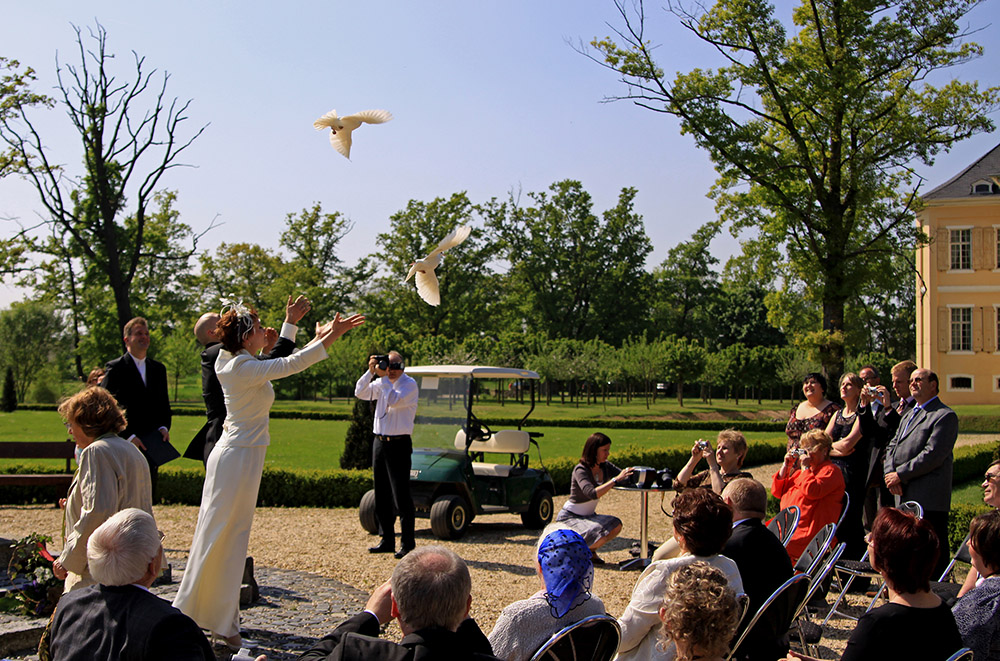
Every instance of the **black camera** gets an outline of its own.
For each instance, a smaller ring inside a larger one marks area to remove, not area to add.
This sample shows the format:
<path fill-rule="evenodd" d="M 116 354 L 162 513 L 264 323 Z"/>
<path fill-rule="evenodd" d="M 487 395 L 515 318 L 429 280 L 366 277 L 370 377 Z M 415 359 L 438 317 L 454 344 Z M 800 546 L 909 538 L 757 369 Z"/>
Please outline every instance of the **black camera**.
<path fill-rule="evenodd" d="M 673 471 L 667 468 L 658 471 L 650 467 L 638 466 L 633 468 L 633 472 L 629 475 L 629 485 L 633 487 L 652 489 L 652 488 L 665 489 L 672 488 L 674 477 Z"/>
<path fill-rule="evenodd" d="M 375 355 L 376 366 L 378 369 L 384 371 L 388 369 L 389 365 L 389 355 Z"/>

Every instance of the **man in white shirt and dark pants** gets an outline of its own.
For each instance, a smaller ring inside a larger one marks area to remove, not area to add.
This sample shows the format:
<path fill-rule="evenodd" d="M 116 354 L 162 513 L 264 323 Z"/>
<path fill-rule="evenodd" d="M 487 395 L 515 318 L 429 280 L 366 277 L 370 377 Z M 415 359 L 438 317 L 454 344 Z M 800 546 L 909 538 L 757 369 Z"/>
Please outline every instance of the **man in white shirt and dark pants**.
<path fill-rule="evenodd" d="M 377 401 L 374 415 L 373 470 L 376 516 L 381 536 L 380 544 L 369 548 L 370 553 L 387 553 L 395 551 L 395 558 L 402 558 L 415 547 L 414 530 L 414 509 L 409 484 L 414 420 L 418 403 L 418 388 L 414 379 L 405 374 L 402 356 L 397 351 L 390 351 L 386 362 L 375 355 L 369 357 L 368 369 L 356 384 L 355 394 L 358 399 Z M 400 548 L 396 550 L 394 544 L 394 530 L 396 511 L 399 515 L 401 531 Z"/>

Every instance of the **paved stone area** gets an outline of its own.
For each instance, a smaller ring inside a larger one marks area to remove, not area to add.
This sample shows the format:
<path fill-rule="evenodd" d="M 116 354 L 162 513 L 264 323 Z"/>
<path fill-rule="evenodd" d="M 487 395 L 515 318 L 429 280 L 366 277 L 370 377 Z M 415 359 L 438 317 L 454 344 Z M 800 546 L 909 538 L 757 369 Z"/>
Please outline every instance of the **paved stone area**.
<path fill-rule="evenodd" d="M 283 661 L 295 659 L 317 639 L 327 634 L 339 623 L 365 606 L 368 595 L 351 586 L 307 572 L 276 569 L 257 566 L 254 571 L 260 590 L 260 600 L 251 606 L 241 609 L 241 622 L 244 637 L 259 643 L 254 654 L 266 654 L 269 660 Z M 3 637 L 12 643 L 26 629 L 39 629 L 45 626 L 46 620 L 0 613 L 0 632 L 8 631 Z M 185 563 L 171 560 L 173 567 L 173 583 L 154 587 L 152 591 L 167 600 L 172 600 L 177 591 Z M 37 661 L 36 651 L 28 649 L 15 654 L 11 649 L 3 659 Z M 219 660 L 228 661 L 231 656 L 226 649 L 216 648 Z"/>

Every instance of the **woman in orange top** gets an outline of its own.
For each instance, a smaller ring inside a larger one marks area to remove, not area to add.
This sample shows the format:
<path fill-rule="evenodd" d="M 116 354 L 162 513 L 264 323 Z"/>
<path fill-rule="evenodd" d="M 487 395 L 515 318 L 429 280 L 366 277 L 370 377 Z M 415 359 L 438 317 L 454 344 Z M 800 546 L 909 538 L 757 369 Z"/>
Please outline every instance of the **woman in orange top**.
<path fill-rule="evenodd" d="M 781 509 L 794 505 L 800 509 L 800 517 L 798 526 L 786 548 L 793 563 L 797 560 L 813 537 L 824 525 L 837 522 L 841 514 L 845 483 L 841 470 L 828 459 L 833 440 L 823 429 L 813 429 L 804 433 L 799 440 L 799 448 L 808 452 L 801 455 L 794 449 L 788 450 L 783 464 L 772 480 L 772 494 L 780 499 Z"/>

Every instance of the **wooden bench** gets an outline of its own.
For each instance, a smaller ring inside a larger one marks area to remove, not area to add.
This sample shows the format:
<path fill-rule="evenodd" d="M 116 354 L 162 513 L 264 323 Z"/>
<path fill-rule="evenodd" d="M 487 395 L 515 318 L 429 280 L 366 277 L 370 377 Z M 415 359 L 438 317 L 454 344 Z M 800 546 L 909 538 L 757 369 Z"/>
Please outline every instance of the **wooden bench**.
<path fill-rule="evenodd" d="M 64 496 L 72 481 L 74 474 L 70 461 L 74 458 L 75 442 L 67 440 L 63 442 L 28 441 L 22 442 L 0 442 L 0 459 L 65 459 L 65 473 L 33 474 L 0 474 L 0 486 L 52 486 L 61 488 L 60 497 Z"/>

